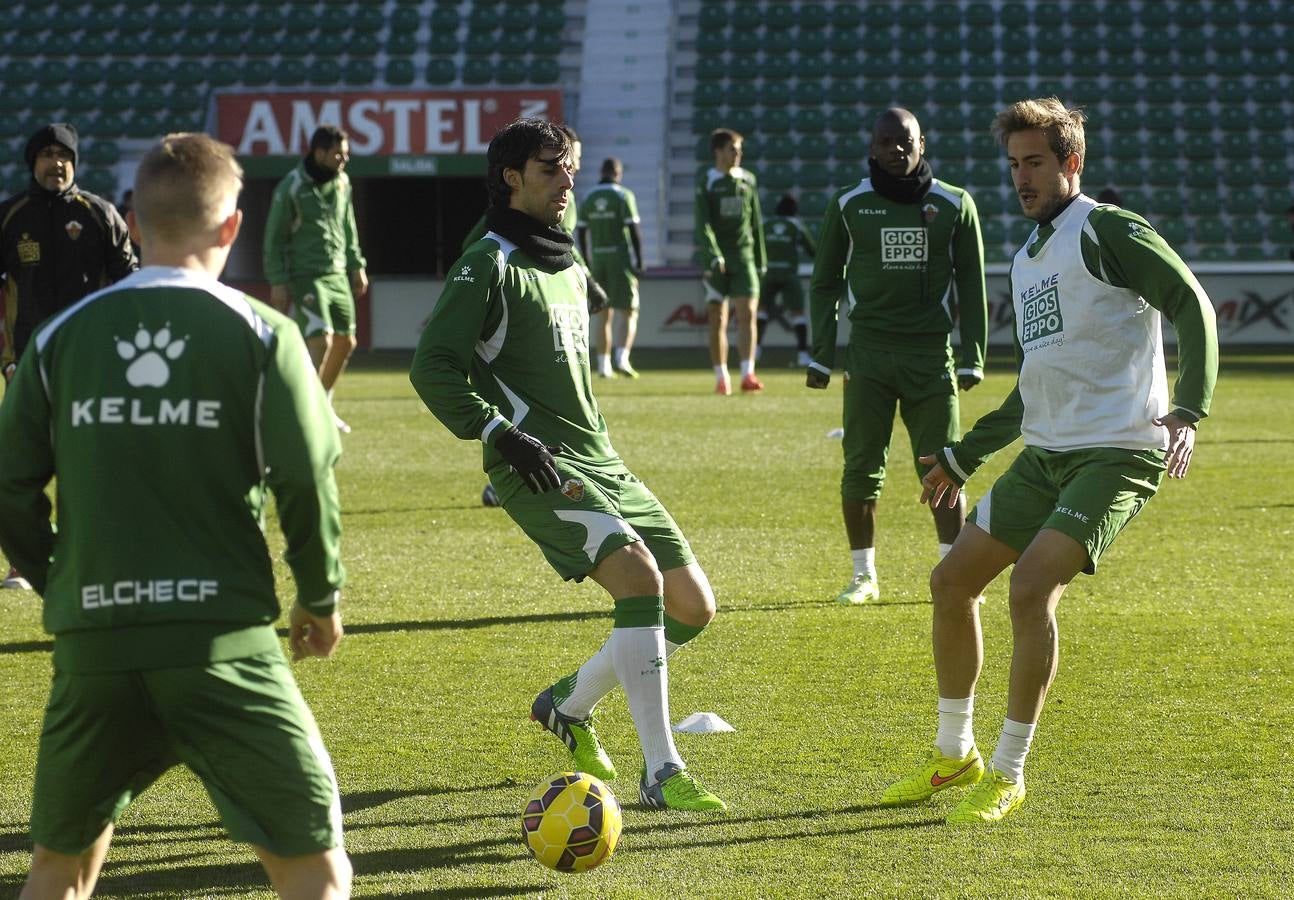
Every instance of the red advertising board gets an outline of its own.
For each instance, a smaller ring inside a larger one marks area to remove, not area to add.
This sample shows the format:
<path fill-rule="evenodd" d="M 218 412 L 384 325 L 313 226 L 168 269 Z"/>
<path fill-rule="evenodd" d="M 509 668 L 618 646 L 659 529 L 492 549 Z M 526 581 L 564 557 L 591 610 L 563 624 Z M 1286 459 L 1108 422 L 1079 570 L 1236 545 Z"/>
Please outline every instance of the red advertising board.
<path fill-rule="evenodd" d="M 484 154 L 491 136 L 504 125 L 519 117 L 538 116 L 558 121 L 562 118 L 561 91 L 553 90 L 413 91 L 222 93 L 215 96 L 216 134 L 243 156 L 302 155 L 316 126 L 327 123 L 338 125 L 348 131 L 353 155 L 451 155 Z"/>

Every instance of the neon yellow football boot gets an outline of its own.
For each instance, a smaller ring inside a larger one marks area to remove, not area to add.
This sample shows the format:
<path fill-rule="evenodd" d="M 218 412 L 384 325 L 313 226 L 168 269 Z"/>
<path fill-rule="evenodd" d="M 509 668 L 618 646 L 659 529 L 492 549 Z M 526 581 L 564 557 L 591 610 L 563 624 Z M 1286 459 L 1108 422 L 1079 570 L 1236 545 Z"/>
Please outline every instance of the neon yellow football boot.
<path fill-rule="evenodd" d="M 995 769 L 990 769 L 985 776 L 954 808 L 947 818 L 948 824 L 974 824 L 984 822 L 990 823 L 999 821 L 1006 817 L 1021 805 L 1026 795 L 1025 783 L 1011 781 Z"/>
<path fill-rule="evenodd" d="M 985 771 L 985 766 L 977 748 L 973 747 L 968 755 L 960 760 L 944 756 L 936 747 L 918 770 L 888 786 L 881 798 L 882 805 L 899 805 L 917 803 L 928 799 L 937 792 L 948 788 L 970 785 L 979 782 Z"/>
<path fill-rule="evenodd" d="M 860 605 L 879 599 L 879 586 L 874 576 L 860 574 L 854 576 L 850 583 L 836 598 L 836 602 L 845 605 Z"/>

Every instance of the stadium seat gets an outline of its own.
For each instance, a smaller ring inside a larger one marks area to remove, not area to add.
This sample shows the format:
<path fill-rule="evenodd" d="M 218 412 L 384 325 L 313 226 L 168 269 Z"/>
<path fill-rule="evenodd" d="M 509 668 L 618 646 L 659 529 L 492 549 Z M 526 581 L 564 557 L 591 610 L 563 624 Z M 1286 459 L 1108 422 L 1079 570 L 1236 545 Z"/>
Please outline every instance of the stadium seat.
<path fill-rule="evenodd" d="M 724 33 L 720 31 L 703 31 L 698 32 L 695 44 L 697 54 L 708 55 L 721 53 L 727 49 L 728 43 Z"/>
<path fill-rule="evenodd" d="M 149 139 L 158 137 L 162 129 L 160 117 L 152 114 L 143 112 L 136 112 L 131 117 L 126 127 L 126 135 L 132 138 Z"/>
<path fill-rule="evenodd" d="M 802 60 L 807 58 L 816 64 L 818 59 L 827 48 L 827 36 L 822 30 L 806 27 L 802 24 L 797 30 L 792 39 L 792 47 L 799 53 Z"/>
<path fill-rule="evenodd" d="M 995 188 L 984 188 L 974 192 L 972 196 L 981 217 L 994 217 L 1000 215 L 1006 211 L 1001 193 Z"/>
<path fill-rule="evenodd" d="M 1034 228 L 1035 223 L 1027 219 L 1020 218 L 1011 220 L 1008 233 L 1008 242 L 1013 248 L 1017 249 L 1023 246 L 1028 239 Z"/>
<path fill-rule="evenodd" d="M 1176 114 L 1171 106 L 1150 106 L 1141 119 L 1145 126 L 1152 132 L 1171 132 L 1177 124 Z"/>
<path fill-rule="evenodd" d="M 442 55 L 452 55 L 458 51 L 460 44 L 455 32 L 446 30 L 447 31 L 433 31 L 429 41 L 428 48 L 431 53 Z"/>
<path fill-rule="evenodd" d="M 815 137 L 821 139 L 822 133 L 826 131 L 826 115 L 821 107 L 800 107 L 793 116 L 793 128 L 802 135 Z"/>
<path fill-rule="evenodd" d="M 1187 186 L 1212 189 L 1219 183 L 1219 175 L 1213 159 L 1203 159 L 1199 160 L 1188 160 L 1185 176 Z"/>
<path fill-rule="evenodd" d="M 781 107 L 769 108 L 765 107 L 759 121 L 761 133 L 774 134 L 784 134 L 792 129 L 792 118 L 789 111 Z"/>
<path fill-rule="evenodd" d="M 1273 159 L 1284 160 L 1288 155 L 1290 148 L 1289 144 L 1280 133 L 1264 133 L 1259 135 L 1256 148 L 1259 156 L 1265 159 Z"/>
<path fill-rule="evenodd" d="M 542 57 L 532 60 L 528 72 L 530 81 L 536 84 L 551 84 L 559 81 L 561 77 L 560 62 L 554 57 Z"/>
<path fill-rule="evenodd" d="M 1221 204 L 1218 196 L 1213 190 L 1200 189 L 1198 190 L 1188 190 L 1186 196 L 1186 211 L 1192 215 L 1215 215 Z M 1230 196 L 1231 191 L 1226 194 Z"/>
<path fill-rule="evenodd" d="M 493 67 L 488 58 L 466 58 L 463 68 L 463 81 L 468 84 L 484 84 L 493 81 Z"/>
<path fill-rule="evenodd" d="M 832 9 L 830 18 L 832 28 L 847 32 L 856 30 L 861 25 L 863 17 L 862 10 L 854 3 L 837 3 Z"/>
<path fill-rule="evenodd" d="M 1283 131 L 1287 124 L 1287 117 L 1280 104 L 1260 103 L 1254 115 L 1254 125 L 1261 131 L 1278 132 Z"/>
<path fill-rule="evenodd" d="M 716 4 L 702 4 L 699 14 L 699 27 L 703 30 L 714 30 L 721 29 L 727 26 L 729 22 L 728 11 L 721 6 Z M 792 24 L 793 20 L 786 23 Z M 786 10 L 789 12 L 789 5 Z"/>
<path fill-rule="evenodd" d="M 830 168 L 825 163 L 817 162 L 805 162 L 800 165 L 796 175 L 796 183 L 800 188 L 821 189 L 831 186 L 835 183 Z"/>
<path fill-rule="evenodd" d="M 165 108 L 167 104 L 166 94 L 159 86 L 148 84 L 138 87 L 133 96 L 132 106 L 134 110 L 154 113 Z"/>
<path fill-rule="evenodd" d="M 1204 261 L 1225 261 L 1230 259 L 1231 255 L 1225 246 L 1215 245 L 1206 245 L 1200 247 L 1194 258 Z"/>
<path fill-rule="evenodd" d="M 341 71 L 341 80 L 348 85 L 360 85 L 371 84 L 376 78 L 376 67 L 370 58 L 352 58 L 346 62 Z"/>
<path fill-rule="evenodd" d="M 1294 244 L 1294 232 L 1283 216 L 1274 216 L 1269 219 L 1266 235 L 1269 241 L 1278 245 L 1287 245 Z"/>
<path fill-rule="evenodd" d="M 1209 217 L 1200 217 L 1193 220 L 1192 236 L 1195 241 L 1201 243 L 1219 244 L 1227 242 L 1227 229 L 1221 219 L 1215 216 Z"/>
<path fill-rule="evenodd" d="M 800 197 L 800 215 L 808 219 L 820 219 L 823 215 L 831 196 L 823 191 L 804 191 Z"/>
<path fill-rule="evenodd" d="M 820 133 L 810 132 L 802 135 L 797 143 L 797 150 L 796 154 L 801 161 L 825 161 L 830 154 L 830 148 Z"/>
<path fill-rule="evenodd" d="M 833 52 L 827 66 L 827 71 L 833 79 L 840 79 L 852 82 L 862 69 L 862 63 L 856 48 L 846 51 Z"/>
<path fill-rule="evenodd" d="M 1187 105 L 1181 120 L 1183 127 L 1189 132 L 1211 132 L 1216 124 L 1216 117 L 1204 106 Z"/>
<path fill-rule="evenodd" d="M 727 93 L 725 87 L 720 82 L 699 82 L 693 94 L 693 103 L 695 107 L 715 108 L 721 105 L 724 101 Z"/>
<path fill-rule="evenodd" d="M 524 60 L 513 57 L 509 57 L 501 60 L 497 66 L 496 79 L 499 83 L 512 85 L 525 82 L 528 78 L 529 68 Z"/>
<path fill-rule="evenodd" d="M 1151 200 L 1150 209 L 1157 216 L 1180 216 L 1184 210 L 1184 205 L 1179 192 L 1174 188 L 1166 188 L 1155 191 Z"/>
<path fill-rule="evenodd" d="M 720 81 L 727 75 L 728 63 L 721 57 L 717 56 L 699 57 L 696 66 L 695 75 L 699 81 Z"/>
<path fill-rule="evenodd" d="M 1264 230 L 1261 222 L 1251 214 L 1246 216 L 1232 217 L 1229 230 L 1231 239 L 1238 244 L 1245 245 L 1261 245 L 1264 240 Z"/>
<path fill-rule="evenodd" d="M 1248 160 L 1254 155 L 1255 145 L 1247 133 L 1229 132 L 1223 135 L 1220 147 L 1224 160 Z"/>
<path fill-rule="evenodd" d="M 392 11 L 389 21 L 391 34 L 417 32 L 420 25 L 420 16 L 418 10 L 410 8 L 401 7 Z M 497 27 L 497 21 L 493 24 L 481 27 L 488 28 Z M 477 9 L 482 7 L 473 7 Z"/>
<path fill-rule="evenodd" d="M 729 82 L 724 103 L 730 107 L 747 108 L 755 105 L 760 99 L 760 89 L 758 84 L 753 80 L 737 78 Z"/>
<path fill-rule="evenodd" d="M 1151 157 L 1157 160 L 1171 160 L 1176 159 L 1179 153 L 1180 146 L 1178 141 L 1172 133 L 1154 132 L 1149 136 L 1147 148 Z"/>
<path fill-rule="evenodd" d="M 999 217 L 995 216 L 981 218 L 981 229 L 983 242 L 986 247 L 992 245 L 1001 246 L 1007 241 L 1007 230 Z"/>
<path fill-rule="evenodd" d="M 995 189 L 1000 185 L 1006 183 L 1008 177 L 1005 161 L 989 160 L 973 162 L 968 171 L 968 183 L 981 190 L 988 189 Z"/>
<path fill-rule="evenodd" d="M 795 181 L 795 171 L 789 163 L 783 162 L 772 162 L 762 168 L 760 175 L 761 182 L 765 187 L 779 191 L 785 190 L 793 185 Z"/>
<path fill-rule="evenodd" d="M 385 78 L 388 85 L 403 86 L 411 84 L 415 80 L 416 71 L 413 61 L 407 58 L 393 58 L 388 61 L 385 70 Z"/>
<path fill-rule="evenodd" d="M 307 74 L 306 64 L 302 59 L 289 58 L 281 60 L 274 68 L 273 77 L 274 83 L 281 86 L 296 86 L 305 83 Z"/>
<path fill-rule="evenodd" d="M 790 28 L 796 24 L 796 17 L 789 3 L 771 3 L 764 9 L 764 21 L 767 28 L 771 31 L 780 31 Z"/>
<path fill-rule="evenodd" d="M 866 163 L 870 150 L 870 127 L 860 123 L 860 130 L 847 133 L 838 132 L 831 149 L 832 156 L 847 167 L 854 167 L 866 172 L 867 167 Z"/>
<path fill-rule="evenodd" d="M 1283 160 L 1267 160 L 1262 163 L 1259 170 L 1258 181 L 1267 188 L 1289 187 L 1291 181 L 1290 172 L 1287 163 Z"/>

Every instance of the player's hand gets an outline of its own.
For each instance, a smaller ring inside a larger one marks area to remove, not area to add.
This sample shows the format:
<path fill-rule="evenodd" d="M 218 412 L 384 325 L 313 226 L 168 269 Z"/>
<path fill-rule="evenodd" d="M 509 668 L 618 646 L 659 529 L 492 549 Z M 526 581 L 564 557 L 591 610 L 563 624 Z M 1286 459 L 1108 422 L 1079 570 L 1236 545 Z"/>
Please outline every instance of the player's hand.
<path fill-rule="evenodd" d="M 270 305 L 276 310 L 287 315 L 290 302 L 290 298 L 287 284 L 281 284 L 279 285 L 272 285 L 270 291 Z"/>
<path fill-rule="evenodd" d="M 938 508 L 943 500 L 947 498 L 946 506 L 951 509 L 956 507 L 961 490 L 960 486 L 949 477 L 934 454 L 918 458 L 920 463 L 932 467 L 922 479 L 922 492 L 919 503 L 930 505 L 932 509 Z"/>
<path fill-rule="evenodd" d="M 826 389 L 830 382 L 830 374 L 821 371 L 813 367 L 806 368 L 806 387 L 813 389 Z"/>
<path fill-rule="evenodd" d="M 369 281 L 365 269 L 359 269 L 350 273 L 350 283 L 353 295 L 357 299 L 367 292 L 369 285 Z"/>
<path fill-rule="evenodd" d="M 6 386 L 12 382 L 16 369 L 16 363 L 11 362 L 4 366 L 3 373 Z"/>
<path fill-rule="evenodd" d="M 599 283 L 590 276 L 587 280 L 588 311 L 590 315 L 598 313 L 605 309 L 609 302 L 609 298 L 605 291 Z"/>
<path fill-rule="evenodd" d="M 1169 445 L 1166 456 L 1167 473 L 1170 478 L 1184 478 L 1191 462 L 1196 433 L 1195 425 L 1171 413 L 1153 420 L 1154 424 L 1165 427 L 1169 434 Z"/>
<path fill-rule="evenodd" d="M 309 656 L 328 657 L 333 654 L 343 634 L 343 628 L 339 613 L 333 612 L 330 616 L 324 617 L 313 615 L 295 602 L 289 612 L 289 645 L 292 652 L 293 661 L 299 661 Z"/>
<path fill-rule="evenodd" d="M 727 274 L 726 265 L 726 261 L 721 257 L 716 257 L 712 264 L 712 268 L 716 270 L 718 274 Z"/>
<path fill-rule="evenodd" d="M 554 454 L 560 453 L 560 447 L 547 446 L 537 439 L 521 431 L 512 425 L 495 439 L 494 446 L 535 495 L 561 487 L 561 478 L 555 467 Z"/>
<path fill-rule="evenodd" d="M 972 374 L 961 374 L 957 376 L 959 389 L 963 392 L 969 391 L 981 382 L 982 378 Z"/>

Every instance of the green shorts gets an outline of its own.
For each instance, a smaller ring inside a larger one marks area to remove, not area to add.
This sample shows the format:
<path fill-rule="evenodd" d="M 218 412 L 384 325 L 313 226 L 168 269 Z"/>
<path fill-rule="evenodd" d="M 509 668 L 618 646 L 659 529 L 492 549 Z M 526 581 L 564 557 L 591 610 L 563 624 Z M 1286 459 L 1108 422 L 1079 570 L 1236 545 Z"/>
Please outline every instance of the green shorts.
<path fill-rule="evenodd" d="M 662 572 L 690 564 L 696 560 L 688 543 L 670 514 L 650 490 L 628 470 L 608 471 L 573 464 L 559 457 L 556 465 L 563 480 L 562 490 L 533 495 L 511 468 L 504 466 L 493 469 L 489 476 L 507 513 L 539 547 L 550 564 L 563 579 L 580 581 L 612 552 L 641 539 Z"/>
<path fill-rule="evenodd" d="M 877 500 L 883 488 L 896 407 L 909 434 L 914 468 L 919 478 L 929 469 L 918 462 L 920 456 L 933 454 L 956 440 L 959 434 L 959 415 L 952 357 L 906 354 L 849 346 L 843 395 L 843 445 L 844 464 L 841 486 L 843 500 Z"/>
<path fill-rule="evenodd" d="M 759 275 L 753 258 L 736 256 L 726 259 L 726 273 L 720 273 L 717 268 L 713 268 L 704 275 L 702 280 L 706 302 L 711 303 L 721 303 L 731 297 L 747 297 L 758 298 L 760 291 Z"/>
<path fill-rule="evenodd" d="M 1094 575 L 1099 557 L 1157 490 L 1165 473 L 1165 453 L 1160 450 L 1138 450 L 1102 448 L 1057 452 L 1027 446 L 968 515 L 968 520 L 1021 554 L 1043 527 L 1058 530 L 1084 545 L 1090 561 L 1083 571 Z"/>
<path fill-rule="evenodd" d="M 805 309 L 805 297 L 802 283 L 797 272 L 784 270 L 776 271 L 770 269 L 765 275 L 762 283 L 760 296 L 761 306 L 771 309 L 777 305 L 779 296 L 782 300 L 781 304 L 788 312 L 803 313 Z"/>
<path fill-rule="evenodd" d="M 638 278 L 634 274 L 631 267 L 621 254 L 604 254 L 600 256 L 595 254 L 592 258 L 590 268 L 594 278 L 608 294 L 608 307 L 620 310 L 636 310 L 639 306 Z"/>
<path fill-rule="evenodd" d="M 290 282 L 290 291 L 294 306 L 294 316 L 304 338 L 311 338 L 326 334 L 354 335 L 356 331 L 355 305 L 347 273 L 330 273 L 324 275 L 295 278 Z"/>
<path fill-rule="evenodd" d="M 39 743 L 30 829 L 34 842 L 60 853 L 77 856 L 91 845 L 109 822 L 115 822 L 129 803 L 176 763 L 186 764 L 204 784 L 231 836 L 283 856 L 300 856 L 342 846 L 340 801 L 332 766 L 317 727 L 281 651 L 202 666 L 90 674 L 55 671 Z"/>

